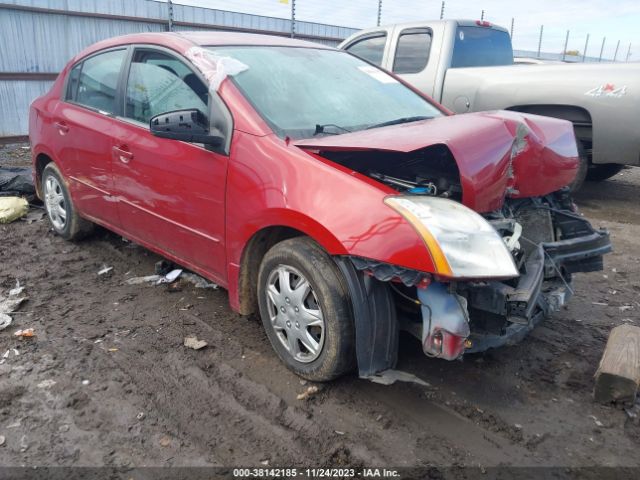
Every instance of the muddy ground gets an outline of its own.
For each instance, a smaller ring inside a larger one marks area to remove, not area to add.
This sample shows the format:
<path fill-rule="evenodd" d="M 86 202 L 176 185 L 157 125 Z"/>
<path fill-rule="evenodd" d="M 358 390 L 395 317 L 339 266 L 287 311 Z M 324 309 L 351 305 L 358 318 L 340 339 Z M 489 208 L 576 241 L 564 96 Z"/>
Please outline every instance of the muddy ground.
<path fill-rule="evenodd" d="M 567 309 L 541 325 L 521 344 L 452 362 L 427 359 L 417 341 L 403 336 L 398 368 L 415 374 L 431 386 L 398 383 L 387 387 L 349 376 L 319 387 L 320 392 L 303 401 L 295 397 L 310 386 L 288 371 L 275 357 L 257 317 L 242 318 L 230 311 L 225 290 L 202 290 L 185 283 L 180 291 L 168 291 L 165 286 L 126 285 L 126 278 L 152 274 L 159 257 L 104 230 L 79 243 L 68 243 L 51 233 L 47 219 L 0 225 L 0 292 L 5 293 L 19 280 L 29 298 L 8 329 L 0 332 L 0 355 L 9 352 L 0 368 L 0 465 L 231 466 L 482 466 L 640 466 L 640 426 L 623 410 L 592 402 L 593 376 L 611 327 L 627 322 L 640 325 L 640 209 L 640 169 L 627 169 L 610 181 L 587 184 L 576 199 L 582 210 L 596 225 L 610 229 L 616 252 L 606 257 L 604 272 L 576 275 L 576 294 Z M 0 147 L 0 165 L 28 164 L 28 151 L 17 146 Z M 183 347 L 184 336 L 192 334 L 208 342 L 208 347 L 197 352 Z M 34 327 L 36 338 L 22 341 L 13 335 L 16 329 Z M 114 267 L 108 275 L 96 274 L 104 265 Z"/>

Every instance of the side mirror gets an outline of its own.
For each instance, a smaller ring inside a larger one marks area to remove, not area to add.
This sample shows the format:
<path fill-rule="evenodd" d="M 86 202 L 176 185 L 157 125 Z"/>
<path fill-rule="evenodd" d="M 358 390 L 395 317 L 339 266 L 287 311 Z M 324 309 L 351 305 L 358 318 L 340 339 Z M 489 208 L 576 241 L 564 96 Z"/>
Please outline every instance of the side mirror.
<path fill-rule="evenodd" d="M 222 133 L 218 129 L 209 130 L 209 124 L 205 115 L 200 111 L 196 109 L 188 109 L 163 113 L 152 117 L 150 121 L 150 130 L 152 134 L 159 137 L 191 142 L 207 144 L 213 146 L 220 146 L 224 140 Z"/>

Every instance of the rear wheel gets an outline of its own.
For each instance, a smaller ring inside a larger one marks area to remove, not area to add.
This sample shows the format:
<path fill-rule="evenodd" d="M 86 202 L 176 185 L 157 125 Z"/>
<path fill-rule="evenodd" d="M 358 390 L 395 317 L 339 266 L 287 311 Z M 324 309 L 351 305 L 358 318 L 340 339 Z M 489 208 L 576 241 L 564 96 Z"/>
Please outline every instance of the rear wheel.
<path fill-rule="evenodd" d="M 266 332 L 275 351 L 286 366 L 300 376 L 313 381 L 327 381 L 346 373 L 355 366 L 354 330 L 350 300 L 345 290 L 340 272 L 330 256 L 309 238 L 297 237 L 279 243 L 269 250 L 262 261 L 258 277 L 258 298 L 261 317 Z"/>
<path fill-rule="evenodd" d="M 85 236 L 93 230 L 93 224 L 78 215 L 60 171 L 52 161 L 43 169 L 41 189 L 46 210 L 54 231 L 67 240 L 76 240 Z"/>
<path fill-rule="evenodd" d="M 602 181 L 612 177 L 621 171 L 625 165 L 609 163 L 604 164 L 595 164 L 590 165 L 586 175 L 586 179 L 590 181 Z"/>

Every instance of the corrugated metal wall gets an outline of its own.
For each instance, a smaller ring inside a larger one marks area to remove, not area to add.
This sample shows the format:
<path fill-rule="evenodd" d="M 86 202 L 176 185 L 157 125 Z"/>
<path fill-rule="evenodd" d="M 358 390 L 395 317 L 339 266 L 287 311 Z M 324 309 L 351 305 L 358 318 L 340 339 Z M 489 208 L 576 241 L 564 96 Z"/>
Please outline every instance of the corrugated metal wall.
<path fill-rule="evenodd" d="M 32 100 L 47 91 L 53 80 L 45 80 L 33 74 L 54 74 L 60 71 L 69 59 L 88 45 L 109 37 L 130 33 L 167 30 L 169 16 L 167 3 L 148 0 L 0 0 L 0 100 L 0 137 L 25 136 L 28 130 L 28 107 Z M 290 20 L 173 4 L 174 30 L 235 29 L 287 34 L 290 30 Z M 333 45 L 353 33 L 357 29 L 307 22 L 296 22 L 296 33 L 298 37 Z"/>

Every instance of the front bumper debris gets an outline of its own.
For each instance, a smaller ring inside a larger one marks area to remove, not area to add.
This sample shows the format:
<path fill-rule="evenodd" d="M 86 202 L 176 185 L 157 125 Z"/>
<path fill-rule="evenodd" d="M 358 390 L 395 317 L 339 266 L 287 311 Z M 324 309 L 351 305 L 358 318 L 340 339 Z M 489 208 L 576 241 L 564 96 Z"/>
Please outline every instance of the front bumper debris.
<path fill-rule="evenodd" d="M 470 306 L 477 311 L 506 317 L 508 324 L 498 333 L 472 327 L 466 353 L 480 352 L 492 348 L 518 343 L 542 320 L 553 312 L 559 310 L 572 296 L 571 273 L 599 271 L 603 269 L 603 255 L 612 251 L 609 234 L 606 230 L 595 231 L 589 226 L 591 232 L 583 236 L 552 242 L 541 243 L 531 251 L 525 263 L 524 271 L 519 278 L 515 287 L 499 282 L 492 282 L 482 285 L 468 287 Z"/>

